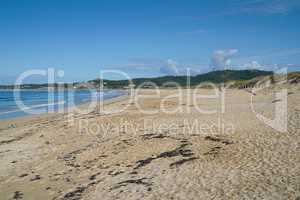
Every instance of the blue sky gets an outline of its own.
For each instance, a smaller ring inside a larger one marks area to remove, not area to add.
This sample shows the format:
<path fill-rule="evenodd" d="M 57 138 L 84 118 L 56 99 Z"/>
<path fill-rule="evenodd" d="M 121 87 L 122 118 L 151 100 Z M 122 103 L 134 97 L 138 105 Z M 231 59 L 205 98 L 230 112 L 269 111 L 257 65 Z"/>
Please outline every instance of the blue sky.
<path fill-rule="evenodd" d="M 46 69 L 50 67 L 66 71 L 63 81 L 88 80 L 97 77 L 101 70 L 108 69 L 121 70 L 127 73 L 132 77 L 147 77 L 171 74 L 183 74 L 189 67 L 192 73 L 203 73 L 213 69 L 233 68 L 235 69 L 252 68 L 271 69 L 275 66 L 282 67 L 288 66 L 292 71 L 300 68 L 300 0 L 211 0 L 207 1 L 191 0 L 118 0 L 89 0 L 85 1 L 69 0 L 53 0 L 49 1 L 31 0 L 0 0 L 0 56 L 1 78 L 0 83 L 11 83 L 22 72 L 32 69 Z M 112 75 L 105 78 L 118 78 Z"/>

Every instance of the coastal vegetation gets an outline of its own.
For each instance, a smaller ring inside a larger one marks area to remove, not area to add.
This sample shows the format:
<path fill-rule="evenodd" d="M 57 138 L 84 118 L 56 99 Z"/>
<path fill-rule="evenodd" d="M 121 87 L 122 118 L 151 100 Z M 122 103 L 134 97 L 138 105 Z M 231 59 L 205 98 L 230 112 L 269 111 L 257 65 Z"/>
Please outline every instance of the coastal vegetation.
<path fill-rule="evenodd" d="M 254 70 L 221 70 L 219 71 L 213 71 L 203 74 L 192 76 L 166 76 L 151 78 L 135 78 L 131 80 L 113 80 L 105 79 L 101 81 L 100 79 L 96 79 L 85 82 L 80 82 L 57 84 L 59 83 L 47 84 L 48 83 L 40 84 L 34 84 L 12 85 L 0 85 L 0 89 L 12 89 L 16 88 L 23 89 L 28 89 L 67 88 L 77 89 L 94 88 L 100 88 L 102 82 L 104 88 L 111 89 L 119 89 L 128 88 L 128 86 L 132 84 L 136 87 L 141 86 L 144 88 L 153 88 L 153 86 L 164 87 L 174 87 L 176 82 L 177 86 L 185 87 L 189 86 L 194 87 L 202 83 L 206 83 L 207 82 L 215 84 L 226 83 L 233 82 L 232 87 L 237 88 L 252 87 L 260 81 L 270 80 L 273 84 L 274 78 L 278 80 L 278 74 L 276 77 L 272 71 Z M 300 83 L 300 72 L 292 72 L 287 75 L 287 79 L 291 83 Z"/>

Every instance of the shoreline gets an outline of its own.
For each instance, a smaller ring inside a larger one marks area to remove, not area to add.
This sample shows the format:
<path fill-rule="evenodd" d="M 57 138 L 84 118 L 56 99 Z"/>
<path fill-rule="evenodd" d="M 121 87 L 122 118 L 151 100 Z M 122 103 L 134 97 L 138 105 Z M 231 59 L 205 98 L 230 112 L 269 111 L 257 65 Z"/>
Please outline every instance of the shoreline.
<path fill-rule="evenodd" d="M 67 114 L 74 112 L 74 106 L 72 106 L 68 108 L 68 112 L 63 112 L 59 111 L 44 113 L 34 114 L 30 114 L 23 116 L 16 117 L 7 119 L 0 119 L 0 131 L 6 129 L 2 126 L 8 126 L 5 128 L 9 128 L 11 126 L 13 126 L 21 122 L 22 124 L 26 122 L 34 121 L 38 120 L 42 120 L 46 118 L 50 118 L 52 117 L 59 116 Z M 122 94 L 122 95 L 115 97 L 110 98 L 105 100 L 103 100 L 103 104 L 106 105 L 120 101 L 121 101 L 129 97 L 129 95 L 127 94 Z M 92 102 L 86 102 L 75 106 L 80 109 L 84 109 Z"/>
<path fill-rule="evenodd" d="M 43 112 L 35 114 L 25 113 L 23 115 L 23 111 L 20 109 L 21 110 L 16 110 L 8 111 L 7 113 L 3 113 L 3 115 L 9 114 L 12 113 L 20 113 L 19 115 L 14 117 L 0 118 L 0 122 L 4 121 L 8 121 L 11 120 L 24 118 L 29 117 L 39 117 L 40 115 L 51 114 L 62 114 L 65 112 L 62 110 L 67 109 L 69 111 L 74 110 L 71 108 L 77 107 L 81 107 L 85 105 L 87 105 L 93 102 L 96 102 L 93 100 L 88 101 L 82 102 L 76 105 L 69 106 L 68 108 L 64 108 L 61 110 L 59 110 L 52 112 Z M 103 100 L 103 102 L 109 101 L 111 99 L 117 98 L 123 96 L 127 96 L 126 92 L 122 91 L 118 96 L 109 97 L 109 98 Z M 59 104 L 58 102 L 57 105 Z"/>

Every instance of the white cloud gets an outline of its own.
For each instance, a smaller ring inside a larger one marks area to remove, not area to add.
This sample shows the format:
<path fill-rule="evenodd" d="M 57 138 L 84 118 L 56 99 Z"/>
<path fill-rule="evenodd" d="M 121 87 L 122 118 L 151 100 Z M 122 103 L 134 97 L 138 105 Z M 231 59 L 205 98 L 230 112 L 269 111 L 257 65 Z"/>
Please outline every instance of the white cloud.
<path fill-rule="evenodd" d="M 243 69 L 258 69 L 262 70 L 266 67 L 260 64 L 256 61 L 252 61 L 249 63 L 244 64 Z"/>
<path fill-rule="evenodd" d="M 125 66 L 133 70 L 141 70 L 145 71 L 145 72 L 150 70 L 153 74 L 154 70 L 156 73 L 160 73 L 162 75 L 168 75 L 172 76 L 185 75 L 188 73 L 188 68 L 191 75 L 199 74 L 200 73 L 199 66 L 201 66 L 204 64 L 186 64 L 188 63 L 183 64 L 178 62 L 173 59 L 169 59 L 165 60 L 161 59 L 145 58 L 132 58 L 131 60 L 130 58 L 130 63 Z"/>
<path fill-rule="evenodd" d="M 160 68 L 160 72 L 166 75 L 172 75 L 172 76 L 180 74 L 178 72 L 177 65 L 178 67 L 178 63 L 175 61 L 171 59 L 168 59 Z"/>
<path fill-rule="evenodd" d="M 221 70 L 225 69 L 229 67 L 231 63 L 231 58 L 238 53 L 238 50 L 236 49 L 227 49 L 225 50 L 216 50 L 213 54 L 211 60 L 211 68 L 212 66 L 214 70 Z"/>
<path fill-rule="evenodd" d="M 242 1 L 241 6 L 241 11 L 251 13 L 253 12 L 267 14 L 283 14 L 287 13 L 300 6 L 300 4 L 299 0 L 252 0 L 248 1 Z"/>
<path fill-rule="evenodd" d="M 194 30 L 185 32 L 183 32 L 183 34 L 188 35 L 200 35 L 201 34 L 213 32 L 212 30 L 202 29 L 198 29 Z"/>

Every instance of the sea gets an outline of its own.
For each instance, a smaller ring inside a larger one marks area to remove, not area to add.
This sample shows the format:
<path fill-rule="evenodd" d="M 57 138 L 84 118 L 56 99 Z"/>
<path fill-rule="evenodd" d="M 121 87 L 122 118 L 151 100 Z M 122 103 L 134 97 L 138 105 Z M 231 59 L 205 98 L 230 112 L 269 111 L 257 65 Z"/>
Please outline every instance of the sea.
<path fill-rule="evenodd" d="M 0 90 L 0 120 L 10 119 L 15 118 L 21 117 L 29 115 L 34 115 L 44 113 L 56 112 L 64 110 L 65 112 L 68 108 L 94 101 L 101 101 L 113 98 L 120 96 L 125 95 L 126 92 L 121 90 L 102 90 L 104 91 L 77 89 L 70 89 L 62 91 L 58 90 L 53 91 L 47 90 Z"/>

